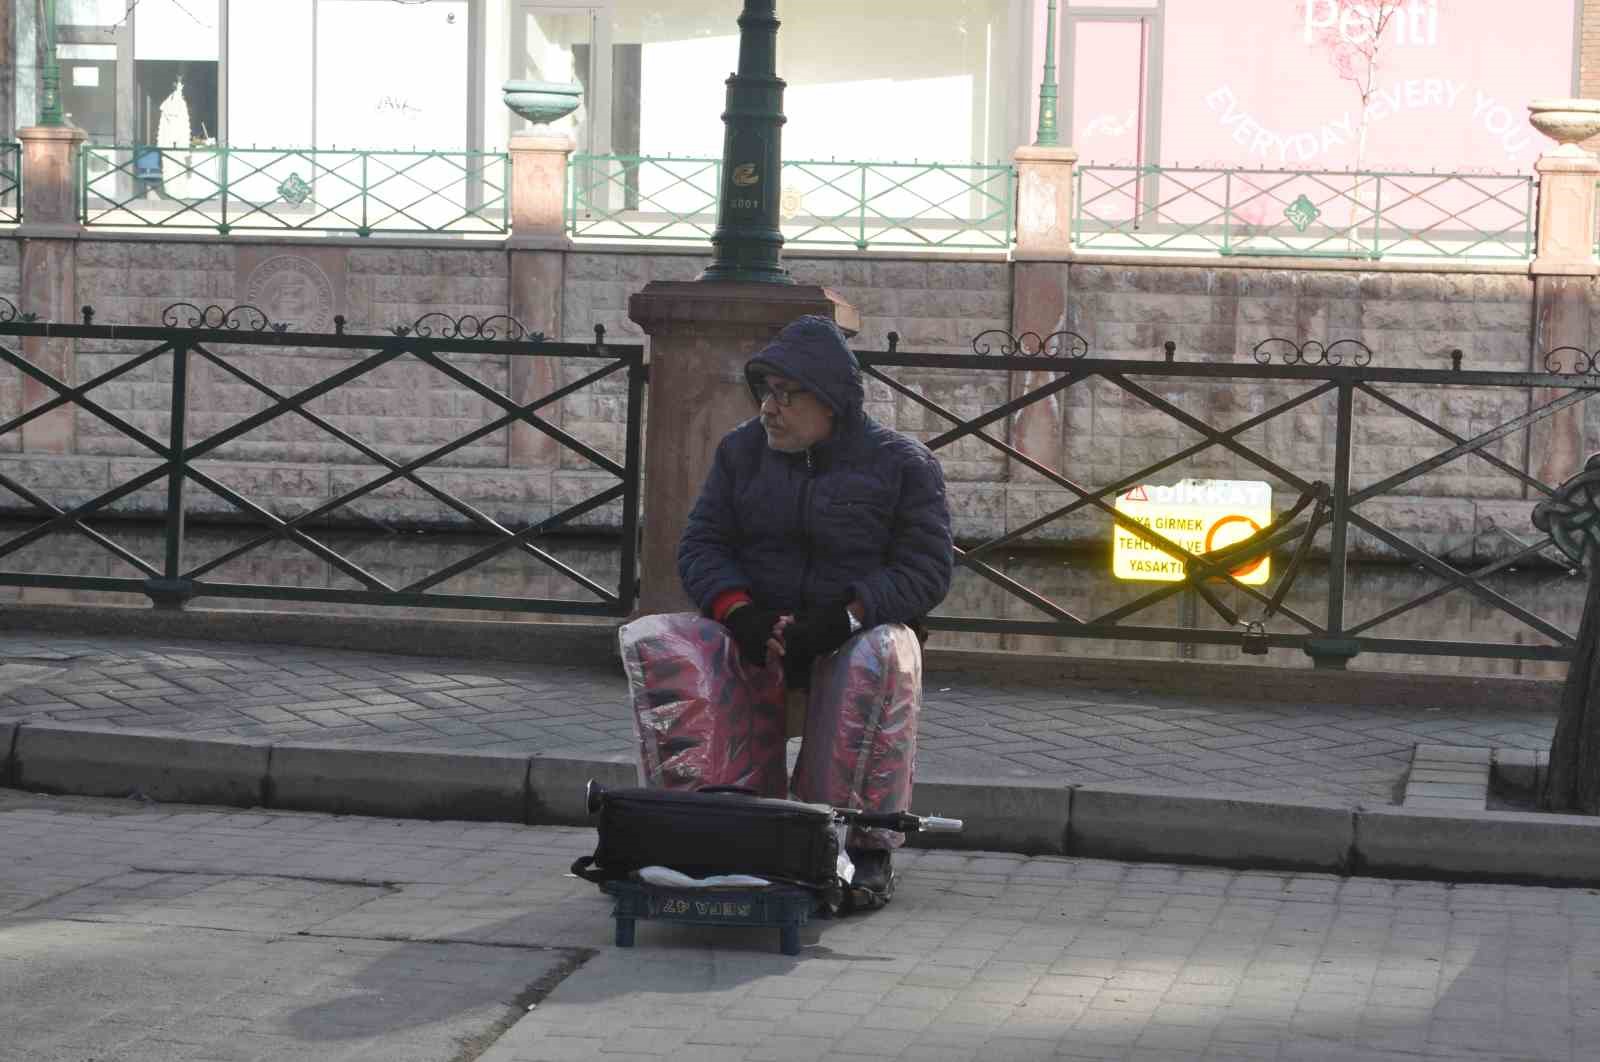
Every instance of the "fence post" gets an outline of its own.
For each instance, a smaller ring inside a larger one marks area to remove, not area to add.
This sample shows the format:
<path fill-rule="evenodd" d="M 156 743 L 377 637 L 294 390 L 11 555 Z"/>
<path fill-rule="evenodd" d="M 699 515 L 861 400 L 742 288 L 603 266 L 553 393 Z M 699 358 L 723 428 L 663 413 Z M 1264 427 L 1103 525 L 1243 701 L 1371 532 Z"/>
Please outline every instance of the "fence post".
<path fill-rule="evenodd" d="M 1074 149 L 1066 147 L 1021 146 L 1012 155 L 1018 171 L 1018 186 L 1016 212 L 1016 259 L 1059 259 L 1072 257 L 1073 201 L 1074 170 L 1078 155 Z"/>
<path fill-rule="evenodd" d="M 1344 604 L 1348 547 L 1348 510 L 1353 434 L 1354 383 L 1348 378 L 1339 380 L 1337 398 L 1334 483 L 1332 490 L 1331 523 L 1328 564 L 1328 608 L 1326 637 L 1307 639 L 1303 650 L 1312 658 L 1315 667 L 1343 669 L 1351 658 L 1359 654 L 1359 644 L 1344 635 Z"/>
<path fill-rule="evenodd" d="M 163 575 L 145 580 L 145 592 L 157 609 L 181 610 L 186 600 L 193 595 L 193 581 L 182 578 L 185 526 L 184 493 L 186 481 L 187 372 L 190 347 L 181 341 L 173 345 L 170 403 L 166 510 Z"/>

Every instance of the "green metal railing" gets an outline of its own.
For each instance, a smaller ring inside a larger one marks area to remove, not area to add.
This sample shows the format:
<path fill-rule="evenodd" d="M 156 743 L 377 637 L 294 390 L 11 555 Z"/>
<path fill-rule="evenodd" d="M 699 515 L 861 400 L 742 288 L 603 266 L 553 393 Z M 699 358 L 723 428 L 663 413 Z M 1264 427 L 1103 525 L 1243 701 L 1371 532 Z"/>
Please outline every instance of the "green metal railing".
<path fill-rule="evenodd" d="M 1262 170 L 1080 165 L 1076 174 L 1075 246 L 1083 251 L 1361 258 L 1439 258 L 1469 260 L 1525 260 L 1533 255 L 1536 181 L 1529 175 L 1355 171 Z"/>
<path fill-rule="evenodd" d="M 21 150 L 19 142 L 0 142 L 0 223 L 9 224 L 19 223 L 21 219 Z"/>
<path fill-rule="evenodd" d="M 1008 250 L 1013 236 L 1015 171 L 1009 165 L 800 160 L 786 160 L 782 163 L 780 221 L 786 245 L 814 246 Z M 716 224 L 721 172 L 719 159 L 613 155 L 573 155 L 569 165 L 567 231 L 577 239 L 708 241 Z"/>
<path fill-rule="evenodd" d="M 246 230 L 339 232 L 359 235 L 433 233 L 506 234 L 509 230 L 509 158 L 505 153 L 208 147 L 186 148 L 85 145 L 80 155 L 80 202 L 85 226 L 215 230 L 218 234 Z"/>

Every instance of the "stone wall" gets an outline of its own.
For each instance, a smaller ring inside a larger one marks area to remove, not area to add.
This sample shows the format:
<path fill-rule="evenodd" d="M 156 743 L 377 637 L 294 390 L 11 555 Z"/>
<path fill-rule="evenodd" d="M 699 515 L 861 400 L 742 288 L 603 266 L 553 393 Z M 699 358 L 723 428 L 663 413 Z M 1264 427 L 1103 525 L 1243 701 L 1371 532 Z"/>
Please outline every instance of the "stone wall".
<path fill-rule="evenodd" d="M 1261 267 L 1137 260 L 1010 263 L 1001 260 L 795 254 L 785 261 L 798 280 L 830 286 L 862 312 L 861 349 L 882 349 L 891 330 L 907 351 L 969 353 L 971 337 L 988 329 L 1078 331 L 1098 356 L 1158 359 L 1164 341 L 1176 342 L 1179 361 L 1244 362 L 1261 339 L 1360 339 L 1380 365 L 1443 368 L 1458 347 L 1470 369 L 1534 369 L 1535 297 L 1527 272 Z M 530 302 L 512 287 L 511 254 L 499 243 L 94 237 L 77 240 L 75 303 L 95 306 L 97 323 L 157 324 L 170 303 L 254 304 L 298 329 L 329 330 L 340 313 L 351 333 L 381 334 L 433 311 L 489 317 Z M 1103 485 L 1200 438 L 1110 381 L 1096 377 L 994 432 L 1083 485 Z M 395 458 L 414 456 L 484 421 L 491 405 L 427 367 L 405 358 L 313 403 L 311 411 Z M 1464 556 L 1495 540 L 1488 523 L 1525 534 L 1530 500 L 1517 480 L 1473 459 L 1458 461 L 1363 505 L 1360 511 L 1426 547 Z M 281 418 L 226 446 L 205 467 L 209 473 L 282 516 L 319 505 L 374 475 L 352 449 L 299 418 Z M 506 523 L 519 524 L 574 503 L 614 481 L 576 453 L 548 445 L 521 450 L 502 430 L 452 455 L 427 477 Z M 571 341 L 591 342 L 595 323 L 616 343 L 642 340 L 627 314 L 627 297 L 654 279 L 692 279 L 708 261 L 703 253 L 586 249 L 554 254 L 553 320 L 523 322 Z M 1012 531 L 1075 498 L 978 440 L 968 439 L 942 452 L 959 536 L 979 540 Z M 58 505 L 86 498 L 153 462 L 148 450 L 80 411 L 71 454 L 21 453 L 14 433 L 0 439 L 0 469 L 48 489 Z M 1370 397 L 1358 395 L 1352 482 L 1359 488 L 1452 443 Z M 1328 395 L 1239 437 L 1299 476 L 1332 480 L 1334 401 Z M 1468 437 L 1527 408 L 1527 393 L 1391 387 L 1383 391 Z M 1300 386 L 1155 382 L 1150 389 L 1202 420 L 1224 428 L 1299 393 Z M 963 417 L 982 413 L 1048 376 L 924 369 L 892 374 Z M 549 419 L 592 446 L 618 457 L 624 440 L 625 380 L 619 374 L 564 401 Z M 95 390 L 94 398 L 156 439 L 165 439 L 169 362 L 160 360 Z M 352 524 L 461 526 L 465 519 L 412 483 L 392 484 L 338 514 Z M 193 437 L 219 429 L 262 407 L 266 397 L 220 368 L 197 363 L 191 390 Z M 351 364 L 357 353 L 279 349 L 242 356 L 237 348 L 216 352 L 282 394 Z M 950 425 L 875 381 L 868 400 L 874 417 L 926 439 Z M 1273 479 L 1242 458 L 1214 447 L 1161 475 Z M 1110 530 L 1104 514 L 1085 512 L 1038 529 L 1036 542 L 1104 543 Z M 1502 439 L 1496 453 L 1513 467 L 1549 472 L 1550 431 Z M 78 344 L 76 368 L 80 383 L 126 358 L 127 344 Z M 504 358 L 475 358 L 461 363 L 496 390 L 516 389 Z M 0 237 L 0 296 L 16 299 L 18 240 Z M 1586 408 L 1575 424 L 1584 454 L 1600 446 L 1600 411 Z M 166 496 L 152 487 L 119 503 L 124 511 L 159 512 Z M 0 376 L 0 417 L 19 411 L 16 373 Z M 196 511 L 227 515 L 234 507 L 198 488 L 190 488 Z M 565 383 L 598 365 L 565 358 L 550 379 Z M 616 527 L 619 505 L 594 513 L 585 526 Z M 1391 552 L 1358 534 L 1358 549 Z M 1280 508 L 1295 492 L 1275 482 Z"/>

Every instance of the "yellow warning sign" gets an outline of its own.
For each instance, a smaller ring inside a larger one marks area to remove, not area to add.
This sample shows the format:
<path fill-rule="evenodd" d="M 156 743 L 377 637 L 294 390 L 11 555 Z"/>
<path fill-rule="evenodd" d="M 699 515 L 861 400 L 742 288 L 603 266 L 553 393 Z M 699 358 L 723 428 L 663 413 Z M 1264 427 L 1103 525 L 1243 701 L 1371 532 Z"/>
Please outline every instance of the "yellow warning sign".
<path fill-rule="evenodd" d="M 1120 513 L 1197 555 L 1240 541 L 1271 522 L 1271 488 L 1267 482 L 1188 479 L 1171 486 L 1139 485 L 1119 496 L 1114 507 Z M 1127 528 L 1113 524 L 1113 575 L 1120 580 L 1179 581 L 1183 580 L 1185 560 L 1170 555 Z M 1269 581 L 1271 558 L 1264 556 L 1239 567 L 1230 574 L 1241 583 L 1258 586 Z"/>

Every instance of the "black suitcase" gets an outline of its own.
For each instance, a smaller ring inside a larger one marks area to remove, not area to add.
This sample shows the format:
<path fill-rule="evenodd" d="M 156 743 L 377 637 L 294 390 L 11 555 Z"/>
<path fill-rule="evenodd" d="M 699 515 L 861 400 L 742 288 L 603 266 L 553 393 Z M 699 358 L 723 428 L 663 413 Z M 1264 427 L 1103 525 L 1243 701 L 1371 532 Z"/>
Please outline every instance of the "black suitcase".
<path fill-rule="evenodd" d="M 606 790 L 591 784 L 588 809 L 597 816 L 598 838 L 595 854 L 578 859 L 572 872 L 592 882 L 624 880 L 643 866 L 663 865 L 695 878 L 726 874 L 746 874 L 820 891 L 837 888 L 839 841 L 833 810 L 823 806 L 715 789 L 693 791 L 632 788 Z"/>

